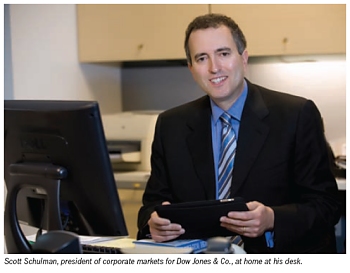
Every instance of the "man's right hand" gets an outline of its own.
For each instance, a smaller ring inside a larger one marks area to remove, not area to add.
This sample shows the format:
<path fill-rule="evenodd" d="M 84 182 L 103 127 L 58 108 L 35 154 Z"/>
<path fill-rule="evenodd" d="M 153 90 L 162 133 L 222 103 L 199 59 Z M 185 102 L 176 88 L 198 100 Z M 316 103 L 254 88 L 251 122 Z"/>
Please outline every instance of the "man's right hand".
<path fill-rule="evenodd" d="M 185 230 L 179 224 L 171 223 L 169 219 L 159 217 L 157 213 L 158 212 L 153 212 L 148 222 L 149 227 L 151 235 L 153 240 L 157 242 L 162 242 L 171 240 L 175 239 L 185 232 Z M 162 203 L 162 205 L 167 205 L 171 203 L 167 202 L 167 201 Z"/>

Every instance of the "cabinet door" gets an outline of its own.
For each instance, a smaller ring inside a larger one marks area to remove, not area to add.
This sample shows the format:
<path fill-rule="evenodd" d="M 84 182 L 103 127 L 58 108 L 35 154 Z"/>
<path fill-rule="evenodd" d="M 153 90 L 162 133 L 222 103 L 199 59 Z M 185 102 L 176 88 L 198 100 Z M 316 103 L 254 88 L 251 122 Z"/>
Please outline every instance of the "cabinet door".
<path fill-rule="evenodd" d="M 108 5 L 104 4 L 96 5 L 86 4 L 88 5 L 77 5 L 77 16 L 79 48 L 79 61 L 84 62 L 117 61 L 154 60 L 185 59 L 184 42 L 186 28 L 190 21 L 199 15 L 208 13 L 209 8 L 208 5 L 162 4 L 114 4 Z"/>
<path fill-rule="evenodd" d="M 274 55 L 317 54 L 346 53 L 346 5 L 334 4 L 248 4 L 215 4 L 211 6 L 211 13 L 222 13 L 233 18 L 240 27 L 246 36 L 248 52 L 251 56 Z"/>

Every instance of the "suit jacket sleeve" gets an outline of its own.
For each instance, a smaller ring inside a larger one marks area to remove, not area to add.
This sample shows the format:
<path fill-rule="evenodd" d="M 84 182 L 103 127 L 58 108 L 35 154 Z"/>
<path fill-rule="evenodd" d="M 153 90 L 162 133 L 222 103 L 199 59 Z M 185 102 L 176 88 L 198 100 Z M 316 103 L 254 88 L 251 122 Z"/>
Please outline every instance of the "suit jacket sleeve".
<path fill-rule="evenodd" d="M 337 185 L 331 171 L 321 117 L 319 112 L 315 105 L 312 101 L 307 101 L 300 113 L 297 125 L 296 133 L 294 161 L 294 170 L 291 172 L 294 176 L 294 190 L 290 194 L 297 196 L 298 200 L 292 204 L 288 204 L 280 206 L 272 207 L 275 213 L 275 251 L 286 250 L 290 246 L 297 244 L 302 245 L 301 238 L 306 241 L 311 232 L 313 233 L 310 237 L 317 238 L 314 233 L 321 231 L 327 230 L 332 231 L 340 216 L 339 208 L 340 206 L 337 197 Z M 305 242 L 306 249 L 309 244 Z"/>
<path fill-rule="evenodd" d="M 162 142 L 160 134 L 161 120 L 161 114 L 157 120 L 155 130 L 154 139 L 152 145 L 152 151 L 151 160 L 152 172 L 145 191 L 143 197 L 143 205 L 140 209 L 138 215 L 138 227 L 139 231 L 138 235 L 138 239 L 146 238 L 149 233 L 149 228 L 147 223 L 149 219 L 151 214 L 154 210 L 155 206 L 160 204 L 164 201 L 171 201 L 171 195 L 168 188 L 166 184 L 166 179 L 161 179 L 167 177 L 166 170 L 164 165 L 165 161 L 163 154 Z"/>

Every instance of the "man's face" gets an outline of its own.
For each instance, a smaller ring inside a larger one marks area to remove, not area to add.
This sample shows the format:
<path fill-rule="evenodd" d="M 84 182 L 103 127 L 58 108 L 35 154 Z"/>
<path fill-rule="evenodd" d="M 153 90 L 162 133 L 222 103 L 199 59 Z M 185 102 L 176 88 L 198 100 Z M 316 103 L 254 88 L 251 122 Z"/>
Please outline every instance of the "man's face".
<path fill-rule="evenodd" d="M 192 63 L 188 65 L 194 79 L 198 84 L 213 100 L 222 109 L 227 110 L 236 100 L 243 91 L 243 84 L 244 74 L 246 70 L 248 58 L 248 54 L 246 50 L 240 56 L 230 31 L 225 25 L 218 28 L 212 28 L 197 30 L 191 33 L 189 40 L 189 47 L 191 55 Z"/>

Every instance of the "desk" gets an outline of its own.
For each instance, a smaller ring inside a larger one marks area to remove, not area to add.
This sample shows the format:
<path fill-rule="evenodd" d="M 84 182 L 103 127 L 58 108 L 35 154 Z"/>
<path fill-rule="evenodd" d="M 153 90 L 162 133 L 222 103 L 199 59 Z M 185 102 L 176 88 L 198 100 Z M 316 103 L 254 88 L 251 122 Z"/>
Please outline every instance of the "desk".
<path fill-rule="evenodd" d="M 163 246 L 153 246 L 137 244 L 133 243 L 136 239 L 128 238 L 122 238 L 120 239 L 114 239 L 110 240 L 91 244 L 93 246 L 101 247 L 102 251 L 106 247 L 118 248 L 122 254 L 128 254 L 190 254 L 192 251 L 192 249 L 187 247 L 185 248 L 161 247 Z"/>
<path fill-rule="evenodd" d="M 192 249 L 188 247 L 178 248 L 166 246 L 162 246 L 156 245 L 154 246 L 142 244 L 137 244 L 133 243 L 136 239 L 126 238 L 122 238 L 118 239 L 114 239 L 106 241 L 95 243 L 91 245 L 103 247 L 115 247 L 120 248 L 120 251 L 124 254 L 188 254 L 192 252 Z M 243 248 L 237 245 L 233 244 L 231 245 L 234 250 L 234 254 L 246 254 Z"/>
<path fill-rule="evenodd" d="M 341 178 L 337 177 L 336 180 L 338 185 L 338 189 L 341 191 L 345 191 L 346 189 L 346 178 Z"/>
<path fill-rule="evenodd" d="M 340 253 L 344 253 L 345 249 L 346 228 L 346 178 L 338 178 L 337 176 L 336 181 L 337 179 L 338 189 L 339 189 L 338 194 L 341 204 L 341 217 L 339 221 L 335 227 L 335 231 L 337 246 L 337 252 Z"/>
<path fill-rule="evenodd" d="M 150 176 L 150 172 L 148 171 L 133 171 L 131 172 L 118 172 L 114 173 L 114 176 L 116 183 L 118 189 L 129 189 L 140 190 L 144 190 L 147 182 Z"/>

